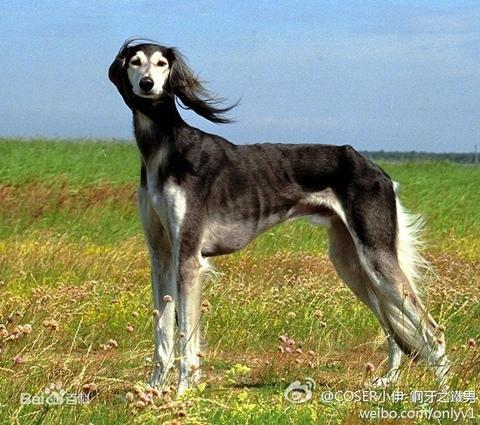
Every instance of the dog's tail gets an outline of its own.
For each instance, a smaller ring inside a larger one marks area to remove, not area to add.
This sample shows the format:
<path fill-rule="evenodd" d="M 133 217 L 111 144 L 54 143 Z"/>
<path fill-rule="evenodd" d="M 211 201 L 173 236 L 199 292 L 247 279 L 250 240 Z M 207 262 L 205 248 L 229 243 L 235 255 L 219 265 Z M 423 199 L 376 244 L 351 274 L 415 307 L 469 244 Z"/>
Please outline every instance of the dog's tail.
<path fill-rule="evenodd" d="M 421 285 L 425 280 L 426 276 L 432 272 L 431 266 L 421 253 L 424 246 L 422 235 L 423 235 L 425 221 L 423 217 L 419 215 L 411 213 L 404 208 L 396 196 L 397 234 L 397 255 L 400 267 L 407 278 L 412 289 L 415 295 L 419 296 L 423 294 L 423 288 Z M 399 189 L 399 183 L 393 182 L 396 195 Z"/>

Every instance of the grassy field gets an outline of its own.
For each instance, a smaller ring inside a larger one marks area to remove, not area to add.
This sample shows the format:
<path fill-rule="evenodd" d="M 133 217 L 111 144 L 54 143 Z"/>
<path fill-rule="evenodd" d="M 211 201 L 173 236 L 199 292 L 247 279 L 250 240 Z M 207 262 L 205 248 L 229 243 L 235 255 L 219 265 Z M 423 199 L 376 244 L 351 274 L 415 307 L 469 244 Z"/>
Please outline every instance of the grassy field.
<path fill-rule="evenodd" d="M 175 398 L 174 391 L 153 395 L 144 385 L 151 369 L 152 331 L 149 264 L 136 212 L 135 192 L 138 176 L 138 155 L 135 146 L 119 143 L 95 143 L 27 142 L 0 140 L 0 424 L 126 424 L 189 423 L 249 424 L 374 423 L 360 418 L 363 410 L 388 409 L 398 413 L 422 407 L 408 399 L 380 402 L 323 401 L 325 392 L 358 390 L 386 368 L 386 341 L 373 315 L 362 306 L 338 279 L 327 258 L 325 231 L 301 221 L 280 226 L 260 237 L 241 253 L 215 259 L 214 264 L 218 272 L 204 283 L 204 298 L 207 304 L 202 321 L 206 339 L 203 384 L 180 400 Z M 401 198 L 407 207 L 426 216 L 426 254 L 437 274 L 425 285 L 426 301 L 435 318 L 446 327 L 447 352 L 454 363 L 450 389 L 479 392 L 480 351 L 480 169 L 444 162 L 381 163 L 401 187 Z M 92 399 L 89 404 L 31 405 L 20 404 L 21 393 L 41 395 L 50 384 L 56 384 L 69 394 L 88 394 Z M 436 390 L 431 374 L 418 364 L 405 361 L 399 391 Z M 310 402 L 295 405 L 284 398 L 284 390 L 295 380 L 305 381 L 309 377 L 317 383 Z M 458 402 L 427 404 L 424 408 L 473 412 L 478 422 L 479 402 Z M 453 423 L 453 420 L 397 419 L 388 423 Z M 368 362 L 376 366 L 374 371 L 365 369 Z"/>

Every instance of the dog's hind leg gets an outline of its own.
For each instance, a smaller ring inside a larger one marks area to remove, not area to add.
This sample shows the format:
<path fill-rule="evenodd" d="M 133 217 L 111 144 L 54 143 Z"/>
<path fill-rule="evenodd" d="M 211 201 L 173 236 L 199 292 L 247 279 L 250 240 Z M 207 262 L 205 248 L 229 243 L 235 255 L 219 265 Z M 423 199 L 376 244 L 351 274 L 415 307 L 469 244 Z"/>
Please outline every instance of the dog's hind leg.
<path fill-rule="evenodd" d="M 381 314 L 377 297 L 367 274 L 361 265 L 358 257 L 355 245 L 349 232 L 343 222 L 339 217 L 333 216 L 330 221 L 328 229 L 329 243 L 329 256 L 340 277 L 352 291 L 365 305 L 371 309 L 379 321 L 387 337 L 389 347 L 388 354 L 388 371 L 383 377 L 377 378 L 374 382 L 374 386 L 383 387 L 398 381 L 400 368 L 402 351 L 390 334 Z"/>
<path fill-rule="evenodd" d="M 399 235 L 412 230 L 404 227 L 406 222 L 398 215 L 403 212 L 398 208 L 399 202 L 394 195 L 391 182 L 379 182 L 376 193 L 370 193 L 367 201 L 360 194 L 355 201 L 356 209 L 350 208 L 347 214 L 347 226 L 355 244 L 360 264 L 368 276 L 377 299 L 379 313 L 386 328 L 402 351 L 414 359 L 423 360 L 433 369 L 440 384 L 445 385 L 449 364 L 445 354 L 445 342 L 436 336 L 438 326 L 425 309 L 416 292 L 414 279 L 418 277 L 411 263 L 406 264 L 405 250 L 410 250 L 410 258 L 419 257 L 412 237 L 407 246 L 402 246 L 403 254 L 399 249 Z M 402 265 L 400 259 L 404 260 Z M 408 241 L 407 237 L 403 242 Z"/>
<path fill-rule="evenodd" d="M 363 254 L 365 258 L 365 268 L 371 279 L 378 297 L 380 311 L 389 331 L 397 343 L 406 354 L 415 359 L 419 359 L 424 361 L 433 368 L 440 384 L 444 385 L 449 363 L 445 356 L 445 343 L 436 337 L 437 325 L 422 305 L 394 256 L 380 255 L 367 249 Z"/>
<path fill-rule="evenodd" d="M 176 270 L 172 261 L 171 245 L 168 237 L 155 211 L 151 205 L 145 188 L 140 187 L 138 191 L 138 206 L 151 262 L 151 276 L 154 311 L 154 340 L 153 371 L 149 383 L 152 387 L 161 387 L 165 381 L 174 361 L 175 306 L 174 301 L 177 297 L 177 291 L 175 278 Z"/>

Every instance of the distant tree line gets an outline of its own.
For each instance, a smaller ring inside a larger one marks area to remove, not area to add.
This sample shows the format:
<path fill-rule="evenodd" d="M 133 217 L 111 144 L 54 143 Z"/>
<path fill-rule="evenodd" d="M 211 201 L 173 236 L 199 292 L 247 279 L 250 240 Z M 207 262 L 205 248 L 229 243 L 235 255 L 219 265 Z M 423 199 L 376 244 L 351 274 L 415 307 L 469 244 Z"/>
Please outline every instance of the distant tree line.
<path fill-rule="evenodd" d="M 478 163 L 479 160 L 475 153 L 435 153 L 411 151 L 406 152 L 398 151 L 385 151 L 361 151 L 364 155 L 373 160 L 402 161 L 444 161 L 466 164 L 473 164 Z"/>

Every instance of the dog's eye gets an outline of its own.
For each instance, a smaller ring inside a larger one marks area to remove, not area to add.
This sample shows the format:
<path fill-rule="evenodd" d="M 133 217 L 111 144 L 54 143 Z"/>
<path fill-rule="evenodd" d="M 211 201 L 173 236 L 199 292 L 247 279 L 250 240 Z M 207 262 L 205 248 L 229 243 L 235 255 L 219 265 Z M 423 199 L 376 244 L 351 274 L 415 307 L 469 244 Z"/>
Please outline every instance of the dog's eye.
<path fill-rule="evenodd" d="M 160 67 L 163 67 L 167 65 L 167 62 L 161 60 L 159 61 L 158 61 L 156 65 Z"/>
<path fill-rule="evenodd" d="M 139 58 L 136 58 L 132 60 L 131 59 L 130 64 L 136 66 L 140 66 L 141 64 L 141 62 Z"/>

